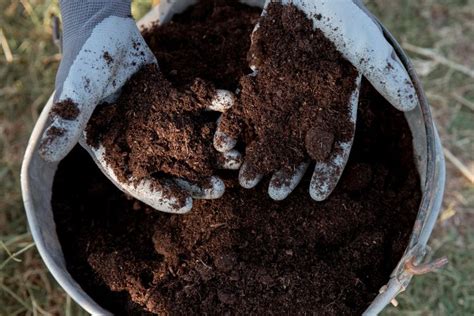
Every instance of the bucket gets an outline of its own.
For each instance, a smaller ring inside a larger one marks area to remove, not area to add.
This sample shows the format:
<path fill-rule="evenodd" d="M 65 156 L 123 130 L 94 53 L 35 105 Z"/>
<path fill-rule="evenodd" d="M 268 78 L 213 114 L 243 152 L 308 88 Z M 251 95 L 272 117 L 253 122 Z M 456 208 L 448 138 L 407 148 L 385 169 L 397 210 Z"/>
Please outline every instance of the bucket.
<path fill-rule="evenodd" d="M 401 292 L 405 290 L 414 275 L 426 273 L 440 266 L 443 261 L 428 263 L 422 262 L 429 251 L 427 244 L 441 207 L 445 180 L 445 165 L 443 152 L 438 134 L 432 118 L 429 106 L 419 80 L 409 59 L 400 46 L 383 25 L 378 21 L 387 39 L 392 45 L 406 68 L 416 89 L 420 106 L 404 114 L 413 137 L 414 157 L 419 172 L 422 193 L 422 197 L 409 242 L 403 256 L 393 271 L 387 284 L 380 289 L 380 293 L 366 310 L 363 315 L 378 315 Z M 44 108 L 32 132 L 23 161 L 21 173 L 22 194 L 30 230 L 39 252 L 48 269 L 60 285 L 84 310 L 94 315 L 112 315 L 90 297 L 69 274 L 57 234 L 51 204 L 53 181 L 59 163 L 49 163 L 40 158 L 37 149 L 47 121 L 48 114 L 53 104 L 53 96 L 51 96 Z M 166 23 L 174 14 L 182 12 L 190 5 L 196 2 L 192 0 L 163 1 L 136 24 L 145 27 L 156 21 Z M 254 6 L 262 7 L 265 0 L 242 0 L 241 2 Z"/>

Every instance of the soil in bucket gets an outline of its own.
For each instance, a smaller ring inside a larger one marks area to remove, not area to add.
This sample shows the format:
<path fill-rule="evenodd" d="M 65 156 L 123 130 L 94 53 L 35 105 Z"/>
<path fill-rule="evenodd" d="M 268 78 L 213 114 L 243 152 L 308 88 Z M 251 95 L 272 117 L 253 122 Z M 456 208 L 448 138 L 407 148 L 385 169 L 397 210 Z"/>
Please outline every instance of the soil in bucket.
<path fill-rule="evenodd" d="M 60 164 L 53 188 L 53 208 L 58 234 L 70 273 L 86 292 L 101 305 L 117 314 L 139 314 L 145 312 L 179 314 L 226 313 L 312 313 L 317 311 L 324 315 L 347 315 L 360 314 L 374 298 L 403 254 L 415 219 L 421 195 L 418 175 L 414 164 L 410 132 L 403 115 L 392 108 L 368 83 L 364 81 L 355 142 L 348 165 L 339 184 L 326 202 L 315 202 L 308 195 L 309 178 L 305 179 L 285 201 L 276 202 L 267 197 L 267 180 L 251 191 L 239 187 L 234 173 L 226 180 L 226 192 L 220 200 L 196 200 L 192 212 L 185 215 L 171 215 L 158 212 L 127 196 L 113 186 L 102 174 L 84 151 L 78 147 Z"/>
<path fill-rule="evenodd" d="M 196 200 L 192 211 L 185 215 L 173 215 L 157 212 L 115 188 L 97 168 L 85 151 L 78 147 L 60 163 L 54 182 L 52 204 L 57 230 L 68 268 L 73 277 L 94 300 L 115 314 L 143 315 L 149 314 L 293 314 L 352 315 L 361 313 L 372 301 L 401 257 L 407 244 L 421 198 L 419 178 L 414 162 L 410 131 L 403 115 L 386 102 L 367 81 L 363 81 L 359 107 L 355 141 L 348 164 L 338 185 L 327 201 L 317 203 L 310 198 L 308 191 L 310 173 L 286 200 L 277 203 L 267 196 L 268 179 L 249 191 L 238 186 L 236 172 L 212 170 L 226 181 L 226 193 L 218 200 Z M 234 89 L 249 71 L 245 56 L 250 47 L 250 34 L 259 11 L 227 1 L 205 1 L 178 16 L 167 26 L 153 28 L 146 33 L 146 39 L 160 61 L 161 76 L 170 82 L 170 88 L 185 91 L 199 78 L 219 88 Z M 216 32 L 215 38 L 228 45 L 228 38 L 239 38 L 242 59 L 206 56 L 206 50 L 220 51 L 217 47 L 205 47 L 202 40 L 207 32 Z M 247 31 L 234 36 L 218 36 L 219 32 L 229 32 L 228 23 L 233 18 L 249 26 Z M 258 133 L 248 132 L 243 122 L 241 143 L 257 138 Z M 197 44 L 181 44 L 180 38 L 191 41 L 194 37 Z M 250 11 L 253 18 L 244 21 Z M 213 68 L 216 60 L 221 67 Z M 296 11 L 295 24 L 299 21 Z"/>

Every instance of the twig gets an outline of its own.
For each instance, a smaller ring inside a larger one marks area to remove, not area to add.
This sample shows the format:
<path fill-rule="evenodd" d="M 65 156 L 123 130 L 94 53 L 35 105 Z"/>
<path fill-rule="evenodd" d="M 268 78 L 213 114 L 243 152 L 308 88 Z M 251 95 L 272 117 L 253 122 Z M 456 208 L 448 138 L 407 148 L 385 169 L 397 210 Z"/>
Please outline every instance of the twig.
<path fill-rule="evenodd" d="M 50 56 L 45 57 L 40 61 L 45 65 L 49 65 L 51 63 L 59 62 L 61 59 L 61 54 L 58 53 Z"/>
<path fill-rule="evenodd" d="M 202 259 L 198 258 L 199 259 L 195 260 L 201 263 L 208 269 L 212 270 L 212 268 L 208 265 L 205 263 L 204 262 Z"/>
<path fill-rule="evenodd" d="M 31 239 L 31 235 L 29 232 L 21 234 L 20 235 L 16 235 L 9 239 L 4 242 L 4 245 L 8 247 L 13 244 L 19 241 L 20 240 L 27 238 L 28 237 L 30 241 Z"/>
<path fill-rule="evenodd" d="M 6 37 L 4 33 L 2 28 L 0 28 L 0 43 L 4 52 L 4 53 L 7 63 L 11 63 L 13 60 L 13 55 L 10 48 Z"/>
<path fill-rule="evenodd" d="M 211 224 L 210 227 L 213 228 L 219 228 L 226 225 L 228 223 L 223 222 L 225 223 L 219 223 Z"/>
<path fill-rule="evenodd" d="M 28 296 L 29 296 L 31 300 L 31 304 L 33 309 L 33 315 L 38 315 L 38 311 L 41 315 L 52 315 L 49 313 L 40 306 L 37 301 L 33 293 L 30 288 L 27 287 Z"/>
<path fill-rule="evenodd" d="M 27 14 L 29 15 L 36 27 L 40 27 L 41 25 L 41 23 L 32 6 L 29 0 L 20 0 L 20 2 L 23 6 Z"/>
<path fill-rule="evenodd" d="M 443 257 L 437 259 L 430 263 L 415 265 L 413 261 L 414 257 L 405 262 L 405 267 L 406 271 L 414 275 L 420 275 L 425 274 L 430 272 L 434 272 L 442 268 L 448 264 L 448 260 L 447 257 Z"/>
<path fill-rule="evenodd" d="M 2 241 L 0 241 L 0 246 L 2 247 L 9 257 L 13 258 L 11 259 L 17 262 L 21 262 L 21 260 L 15 257 L 10 251 L 7 247 L 5 243 Z"/>
<path fill-rule="evenodd" d="M 26 310 L 31 311 L 31 307 L 26 302 L 21 299 L 21 297 L 16 294 L 16 293 L 6 286 L 2 284 L 0 284 L 0 289 L 4 290 L 3 291 L 11 296 L 26 309 Z"/>
<path fill-rule="evenodd" d="M 6 266 L 8 262 L 12 260 L 17 261 L 14 259 L 18 259 L 17 256 L 25 252 L 31 248 L 35 246 L 35 244 L 33 243 L 31 243 L 26 246 L 18 251 L 12 254 L 2 263 L 0 265 L 0 270 L 1 270 Z"/>
<path fill-rule="evenodd" d="M 401 46 L 407 50 L 433 60 L 450 68 L 460 72 L 470 77 L 474 78 L 474 70 L 469 68 L 464 65 L 452 61 L 430 49 L 419 47 L 406 42 Z"/>
<path fill-rule="evenodd" d="M 462 96 L 455 93 L 452 93 L 452 96 L 456 101 L 470 109 L 472 111 L 474 111 L 474 102 L 472 102 L 468 100 Z"/>
<path fill-rule="evenodd" d="M 474 184 L 474 175 L 460 160 L 451 153 L 448 149 L 444 148 L 444 153 L 446 158 L 472 183 Z"/>

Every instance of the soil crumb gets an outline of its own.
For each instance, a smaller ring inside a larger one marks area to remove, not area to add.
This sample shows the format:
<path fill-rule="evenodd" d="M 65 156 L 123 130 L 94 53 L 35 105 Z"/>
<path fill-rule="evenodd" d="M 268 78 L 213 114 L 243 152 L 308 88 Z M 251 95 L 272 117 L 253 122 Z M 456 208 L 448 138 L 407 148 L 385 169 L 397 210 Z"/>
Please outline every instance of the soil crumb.
<path fill-rule="evenodd" d="M 414 163 L 410 132 L 403 115 L 387 102 L 365 81 L 359 107 L 356 138 L 350 158 L 339 185 L 326 202 L 314 202 L 306 191 L 311 177 L 306 177 L 286 201 L 274 202 L 267 195 L 268 179 L 253 190 L 245 190 L 237 184 L 235 171 L 226 177 L 226 194 L 219 200 L 195 200 L 192 212 L 183 216 L 160 213 L 120 192 L 105 178 L 79 146 L 60 165 L 54 183 L 52 204 L 58 234 L 70 273 L 86 292 L 104 307 L 116 314 L 142 315 L 148 313 L 179 315 L 192 314 L 311 314 L 317 311 L 322 315 L 360 315 L 378 293 L 401 257 L 407 244 L 421 198 L 420 185 Z"/>
<path fill-rule="evenodd" d="M 241 90 L 240 100 L 234 108 L 224 115 L 222 122 L 223 131 L 234 138 L 240 135 L 246 145 L 245 150 L 245 160 L 250 167 L 249 173 L 267 174 L 280 169 L 290 171 L 305 161 L 326 161 L 331 153 L 341 151 L 340 143 L 351 140 L 354 131 L 349 104 L 356 83 L 357 71 L 336 49 L 320 30 L 313 30 L 313 22 L 294 6 L 283 6 L 277 3 L 271 3 L 268 7 L 268 14 L 261 18 L 259 27 L 252 37 L 252 43 L 248 56 L 249 61 L 257 70 L 257 75 L 244 76 L 241 80 Z"/>
<path fill-rule="evenodd" d="M 69 98 L 65 100 L 55 103 L 51 110 L 51 114 L 54 116 L 58 116 L 63 119 L 66 120 L 73 120 L 77 118 L 80 113 L 80 111 L 77 105 L 72 99 Z"/>

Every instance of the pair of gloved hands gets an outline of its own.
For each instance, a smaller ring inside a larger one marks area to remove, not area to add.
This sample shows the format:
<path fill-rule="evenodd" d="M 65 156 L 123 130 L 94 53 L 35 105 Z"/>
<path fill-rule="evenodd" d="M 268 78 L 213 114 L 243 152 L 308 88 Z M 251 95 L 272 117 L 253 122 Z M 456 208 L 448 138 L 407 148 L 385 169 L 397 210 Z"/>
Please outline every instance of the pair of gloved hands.
<path fill-rule="evenodd" d="M 130 77 L 144 65 L 157 62 L 141 35 L 131 15 L 130 0 L 94 0 L 84 1 L 60 0 L 63 25 L 63 56 L 56 79 L 55 104 L 66 103 L 74 108 L 74 115 L 62 115 L 53 108 L 48 126 L 43 135 L 39 150 L 42 157 L 47 161 L 56 162 L 65 157 L 78 141 L 91 155 L 101 169 L 118 188 L 160 211 L 178 213 L 185 213 L 192 208 L 192 198 L 218 198 L 223 194 L 222 182 L 216 177 L 211 188 L 203 189 L 182 180 L 176 182 L 189 192 L 185 205 L 176 210 L 176 198 L 152 183 L 159 180 L 144 180 L 137 186 L 119 182 L 112 169 L 106 165 L 103 148 L 93 149 L 85 143 L 84 129 L 96 106 L 105 99 L 114 97 Z M 385 38 L 380 28 L 362 4 L 355 0 L 282 0 L 283 5 L 293 4 L 303 11 L 336 47 L 371 83 L 393 106 L 402 111 L 412 110 L 417 104 L 416 92 L 408 74 L 392 47 Z M 325 200 L 335 187 L 347 162 L 352 145 L 351 141 L 338 146 L 344 149 L 341 153 L 333 154 L 329 163 L 316 163 L 310 187 L 310 193 L 314 200 Z M 289 181 L 281 181 L 282 173 L 276 172 L 270 182 L 269 193 L 272 198 L 279 200 L 286 198 L 297 185 L 306 171 L 308 164 L 302 164 L 294 173 Z M 228 159 L 235 142 L 218 131 L 220 141 L 216 147 Z M 355 126 L 361 75 L 351 98 L 351 120 Z M 255 186 L 261 178 L 257 175 L 254 179 L 239 178 L 241 185 L 248 188 Z M 217 104 L 209 104 L 210 109 L 225 110 L 230 104 L 219 105 L 220 97 L 216 96 Z M 248 167 L 244 161 L 241 171 Z M 287 183 L 278 186 L 272 183 Z"/>

